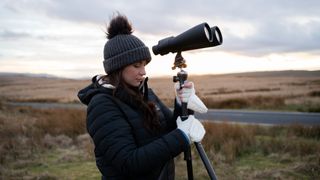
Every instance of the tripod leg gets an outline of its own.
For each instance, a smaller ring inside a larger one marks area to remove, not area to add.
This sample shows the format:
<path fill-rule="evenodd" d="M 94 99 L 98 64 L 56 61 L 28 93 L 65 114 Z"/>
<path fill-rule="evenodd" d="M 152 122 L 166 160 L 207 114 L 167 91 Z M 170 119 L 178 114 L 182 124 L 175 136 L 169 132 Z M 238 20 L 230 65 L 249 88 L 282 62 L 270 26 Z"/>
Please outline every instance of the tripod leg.
<path fill-rule="evenodd" d="M 191 150 L 191 146 L 189 146 L 187 150 L 184 153 L 184 160 L 186 160 L 187 166 L 188 180 L 193 180 L 193 174 L 192 159 Z M 187 103 L 182 103 L 182 114 L 181 118 L 183 121 L 187 119 L 188 119 Z"/>
<path fill-rule="evenodd" d="M 191 146 L 189 146 L 188 151 L 187 149 L 184 153 L 184 160 L 186 160 L 187 166 L 188 180 L 193 180 L 193 174 L 192 161 L 191 150 Z"/>
<path fill-rule="evenodd" d="M 184 82 L 186 81 L 188 76 L 187 72 L 182 70 L 182 68 L 186 67 L 185 61 L 183 57 L 181 56 L 181 52 L 178 52 L 178 53 L 175 58 L 175 65 L 173 69 L 176 67 L 180 67 L 180 72 L 177 73 L 177 76 L 174 76 L 173 81 L 175 82 L 179 81 L 181 90 L 183 87 Z M 200 142 L 196 142 L 194 143 L 203 162 L 211 179 L 211 180 L 215 180 L 217 179 L 214 171 L 210 162 L 209 161 L 201 143 Z M 191 147 L 189 147 L 187 151 L 184 152 L 185 158 L 187 162 L 188 178 L 189 180 L 193 179 L 191 152 Z M 184 120 L 188 119 L 188 115 L 187 104 L 188 103 L 182 102 L 182 112 L 181 119 Z"/>
<path fill-rule="evenodd" d="M 217 180 L 217 178 L 213 168 L 207 156 L 201 143 L 200 142 L 196 142 L 194 143 L 201 158 L 205 166 L 208 173 L 208 176 L 209 174 L 211 180 Z"/>

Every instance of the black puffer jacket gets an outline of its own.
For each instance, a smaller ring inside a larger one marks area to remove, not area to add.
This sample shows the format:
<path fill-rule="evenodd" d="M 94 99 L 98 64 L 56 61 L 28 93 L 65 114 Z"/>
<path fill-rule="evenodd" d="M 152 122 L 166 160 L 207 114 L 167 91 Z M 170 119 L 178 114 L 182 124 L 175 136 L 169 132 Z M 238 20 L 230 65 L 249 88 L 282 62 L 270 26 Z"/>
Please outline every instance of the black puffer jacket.
<path fill-rule="evenodd" d="M 150 133 L 143 125 L 143 117 L 137 108 L 131 104 L 127 104 L 112 96 L 112 89 L 101 87 L 96 87 L 94 83 L 79 91 L 78 96 L 83 104 L 88 105 L 87 112 L 87 130 L 94 142 L 95 148 L 95 154 L 97 167 L 106 179 L 151 179 L 174 179 L 174 169 L 173 158 L 188 148 L 188 141 L 182 131 L 176 128 L 175 120 L 180 111 L 177 109 L 174 114 L 161 102 L 151 89 L 148 90 L 148 98 L 155 103 L 159 113 L 161 126 L 165 129 L 159 133 Z"/>

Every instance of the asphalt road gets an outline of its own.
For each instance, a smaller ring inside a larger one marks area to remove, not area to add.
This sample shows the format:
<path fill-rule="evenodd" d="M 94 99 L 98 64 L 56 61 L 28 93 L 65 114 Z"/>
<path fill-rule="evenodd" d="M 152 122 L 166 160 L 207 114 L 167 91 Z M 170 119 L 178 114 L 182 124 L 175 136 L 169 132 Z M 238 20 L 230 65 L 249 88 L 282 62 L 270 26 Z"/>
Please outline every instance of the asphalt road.
<path fill-rule="evenodd" d="M 237 110 L 220 110 L 210 109 L 207 113 L 203 114 L 196 113 L 195 116 L 199 119 L 220 122 L 227 121 L 225 122 L 242 123 L 256 124 L 273 125 L 288 125 L 292 124 L 315 125 L 320 125 L 320 113 L 312 113 L 290 112 L 285 112 L 263 111 L 259 111 Z M 39 103 L 27 102 L 21 103 L 15 102 L 11 102 L 10 105 L 19 106 L 30 106 L 34 108 L 40 108 L 44 109 L 51 108 L 81 108 L 85 109 L 86 106 L 79 104 L 73 104 L 51 103 Z"/>
<path fill-rule="evenodd" d="M 320 113 L 312 113 L 290 112 L 284 112 L 262 111 L 258 111 L 236 110 L 215 110 L 211 109 L 205 114 L 200 114 L 196 113 L 195 116 L 199 119 L 214 121 L 222 121 L 238 123 L 262 124 L 269 125 L 286 125 L 292 124 L 315 125 L 320 125 Z"/>

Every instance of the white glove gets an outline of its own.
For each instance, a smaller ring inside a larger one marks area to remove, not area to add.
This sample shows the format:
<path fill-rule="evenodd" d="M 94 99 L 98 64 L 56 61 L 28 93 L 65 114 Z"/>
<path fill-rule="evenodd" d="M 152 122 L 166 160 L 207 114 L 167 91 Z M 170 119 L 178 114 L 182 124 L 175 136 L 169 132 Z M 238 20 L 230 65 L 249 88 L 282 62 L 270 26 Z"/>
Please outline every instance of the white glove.
<path fill-rule="evenodd" d="M 187 108 L 196 112 L 201 113 L 206 113 L 208 109 L 198 96 L 195 93 L 195 91 L 193 82 L 188 82 L 186 83 L 185 83 L 183 88 L 181 89 L 180 90 L 180 85 L 179 83 L 175 83 L 175 89 L 177 102 L 180 106 L 181 105 L 181 101 L 187 103 Z"/>
<path fill-rule="evenodd" d="M 188 119 L 182 121 L 180 117 L 177 118 L 177 128 L 181 130 L 186 134 L 189 139 L 189 142 L 200 142 L 203 138 L 206 132 L 203 126 L 200 121 L 196 119 L 193 115 L 189 115 Z"/>
<path fill-rule="evenodd" d="M 203 138 L 206 132 L 201 122 L 192 115 L 190 115 L 188 119 L 191 118 L 193 119 L 190 129 L 190 134 L 189 134 L 191 141 L 196 142 L 200 142 Z"/>
<path fill-rule="evenodd" d="M 184 132 L 184 133 L 188 139 L 190 144 L 191 142 L 191 140 L 189 135 L 190 133 L 190 127 L 192 124 L 193 119 L 189 119 L 189 118 L 183 121 L 181 120 L 180 116 L 179 116 L 176 121 L 177 125 L 177 128 Z"/>
<path fill-rule="evenodd" d="M 184 88 L 180 89 L 180 83 L 178 82 L 174 84 L 175 91 L 178 104 L 182 105 L 181 104 L 181 101 L 187 103 L 188 103 L 189 99 L 192 94 L 195 94 L 195 91 L 194 86 L 192 82 L 186 82 L 182 85 L 183 87 Z"/>
<path fill-rule="evenodd" d="M 205 113 L 209 110 L 208 109 L 198 96 L 194 94 L 192 94 L 189 99 L 187 106 L 187 108 L 199 113 Z"/>

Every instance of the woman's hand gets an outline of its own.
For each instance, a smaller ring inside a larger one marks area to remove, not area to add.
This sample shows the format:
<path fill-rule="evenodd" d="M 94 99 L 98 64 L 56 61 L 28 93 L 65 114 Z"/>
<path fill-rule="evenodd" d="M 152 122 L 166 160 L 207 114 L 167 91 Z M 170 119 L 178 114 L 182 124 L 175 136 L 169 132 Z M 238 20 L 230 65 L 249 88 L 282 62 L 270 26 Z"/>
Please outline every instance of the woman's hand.
<path fill-rule="evenodd" d="M 201 122 L 192 115 L 189 115 L 188 119 L 182 121 L 180 117 L 177 118 L 177 128 L 184 132 L 187 137 L 188 137 L 190 143 L 191 142 L 200 142 L 203 138 L 206 132 Z"/>
<path fill-rule="evenodd" d="M 181 105 L 181 102 L 187 103 L 187 108 L 196 112 L 201 113 L 206 113 L 208 109 L 198 96 L 195 93 L 194 83 L 192 82 L 185 82 L 182 86 L 182 88 L 180 88 L 180 84 L 179 83 L 175 83 L 175 87 L 176 99 L 178 104 Z"/>
<path fill-rule="evenodd" d="M 189 102 L 189 98 L 194 94 L 195 94 L 195 91 L 193 82 L 185 82 L 182 86 L 182 88 L 180 88 L 180 84 L 179 83 L 175 83 L 175 87 L 177 99 L 177 101 L 181 106 L 181 102 L 187 103 Z"/>

